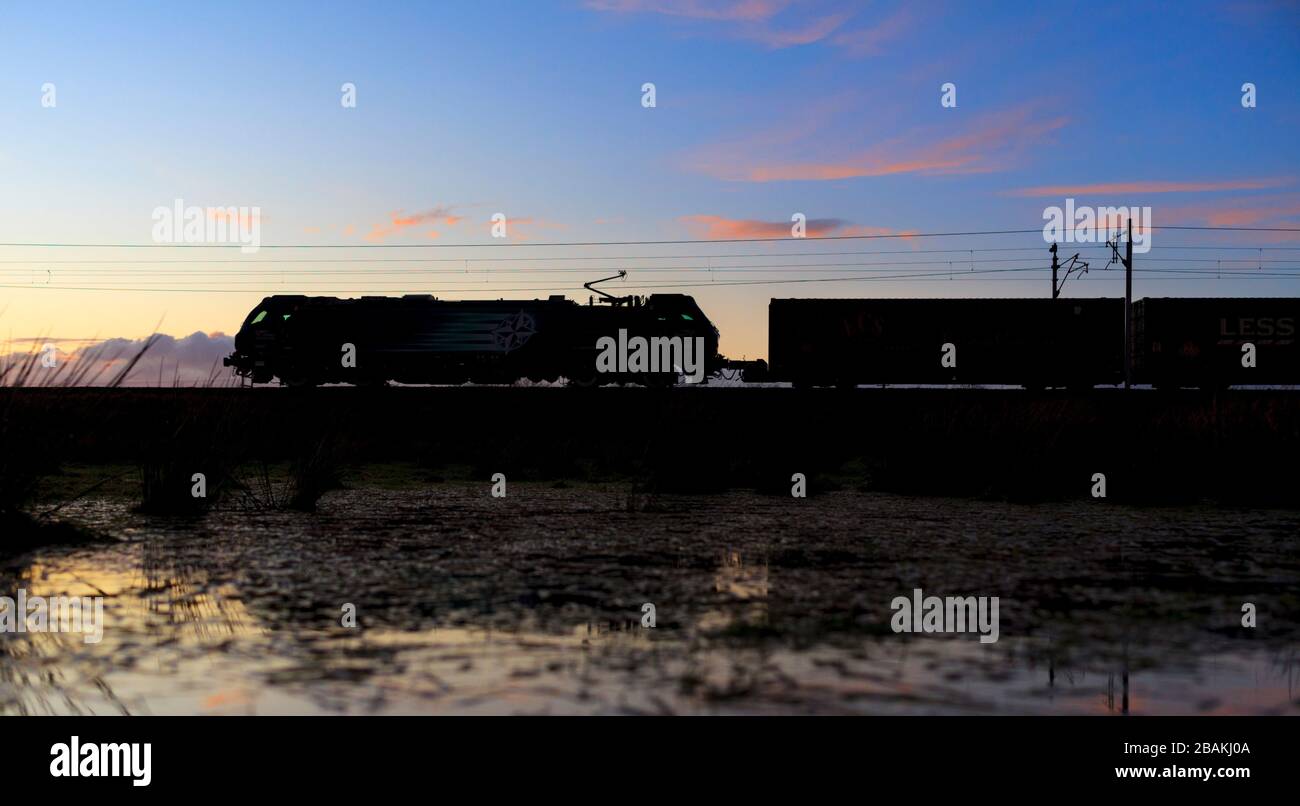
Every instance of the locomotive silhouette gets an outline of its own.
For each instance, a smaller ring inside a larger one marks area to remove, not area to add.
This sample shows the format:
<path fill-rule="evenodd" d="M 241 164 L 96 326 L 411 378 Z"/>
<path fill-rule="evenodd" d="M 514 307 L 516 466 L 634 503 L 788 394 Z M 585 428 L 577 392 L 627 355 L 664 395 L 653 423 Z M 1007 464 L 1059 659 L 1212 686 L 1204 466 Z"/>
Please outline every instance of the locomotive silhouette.
<path fill-rule="evenodd" d="M 604 373 L 597 371 L 598 340 L 625 332 L 628 338 L 702 338 L 705 375 L 719 369 L 718 332 L 691 297 L 678 294 L 616 297 L 593 287 L 598 280 L 585 286 L 601 296 L 599 306 L 592 299 L 584 306 L 559 295 L 529 300 L 449 301 L 426 295 L 348 299 L 286 295 L 268 296 L 249 314 L 235 338 L 235 352 L 223 362 L 256 384 L 278 378 L 284 385 L 297 387 L 331 383 L 380 386 L 386 382 L 452 384 L 468 382 L 507 383 L 522 379 L 555 381 L 562 377 L 579 386 L 633 381 L 653 385 L 672 385 L 678 381 L 678 372 Z"/>
<path fill-rule="evenodd" d="M 705 375 L 730 374 L 748 381 L 787 381 L 798 387 L 873 384 L 1004 384 L 1037 387 L 1085 388 L 1123 382 L 1123 301 L 1119 299 L 772 299 L 769 306 L 769 363 L 731 360 L 718 354 L 719 332 L 690 296 L 679 294 L 616 297 L 593 287 L 599 280 L 584 286 L 600 296 L 583 305 L 559 295 L 542 300 L 446 301 L 427 295 L 349 299 L 287 295 L 268 296 L 247 317 L 224 364 L 257 384 L 277 379 L 284 385 L 419 383 L 509 383 L 519 379 L 568 381 L 581 386 L 629 382 L 666 387 L 680 382 L 679 372 L 617 373 L 597 372 L 598 341 L 621 334 L 648 339 L 703 339 Z M 1220 388 L 1235 385 L 1300 384 L 1300 348 L 1295 344 L 1300 298 L 1147 298 L 1133 303 L 1133 382 L 1164 387 Z"/>

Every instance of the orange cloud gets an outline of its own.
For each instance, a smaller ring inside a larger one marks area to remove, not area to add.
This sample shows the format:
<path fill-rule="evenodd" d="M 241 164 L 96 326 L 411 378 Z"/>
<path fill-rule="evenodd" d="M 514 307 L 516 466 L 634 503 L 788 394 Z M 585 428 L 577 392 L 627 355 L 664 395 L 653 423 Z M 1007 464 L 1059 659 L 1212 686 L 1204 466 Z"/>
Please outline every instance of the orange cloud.
<path fill-rule="evenodd" d="M 400 234 L 407 229 L 423 225 L 436 225 L 440 222 L 448 226 L 456 226 L 464 217 L 453 214 L 450 207 L 442 206 L 433 209 L 404 216 L 401 211 L 390 213 L 389 222 L 385 224 L 374 224 L 365 239 L 372 242 L 381 241 Z M 437 231 L 430 230 L 427 234 L 431 237 L 438 237 Z"/>
<path fill-rule="evenodd" d="M 686 225 L 696 237 L 712 239 L 791 238 L 793 222 L 771 222 L 753 220 L 731 219 L 715 215 L 689 215 L 681 217 L 677 220 Z M 816 237 L 832 232 L 844 223 L 836 219 L 814 219 L 806 222 L 806 234 L 810 237 Z"/>
<path fill-rule="evenodd" d="M 232 223 L 244 228 L 250 227 L 254 221 L 265 220 L 258 208 L 236 207 L 211 207 L 206 210 L 208 216 L 211 220 Z"/>
<path fill-rule="evenodd" d="M 1281 187 L 1294 183 L 1294 178 L 1231 180 L 1212 182 L 1144 181 L 1079 185 L 1063 185 L 1032 187 L 1012 191 L 1007 195 L 1031 197 L 1072 196 L 1110 194 L 1126 194 L 1194 193 L 1265 189 Z"/>
<path fill-rule="evenodd" d="M 878 144 L 836 160 L 820 162 L 792 162 L 749 153 L 733 144 L 709 149 L 687 162 L 687 169 L 724 180 L 758 182 L 785 181 L 824 181 L 914 173 L 930 175 L 991 172 L 1004 168 L 1020 151 L 1066 125 L 1067 118 L 1034 119 L 1028 107 L 1021 108 L 977 121 L 968 132 L 925 143 L 920 133 Z"/>
<path fill-rule="evenodd" d="M 732 219 L 715 215 L 690 215 L 678 217 L 678 221 L 686 225 L 695 237 L 713 240 L 788 238 L 792 236 L 793 222 L 772 222 L 748 219 Z M 824 237 L 828 236 L 899 235 L 910 237 L 915 231 L 896 231 L 881 227 L 850 225 L 839 219 L 810 219 L 806 221 L 805 234 L 808 238 Z"/>

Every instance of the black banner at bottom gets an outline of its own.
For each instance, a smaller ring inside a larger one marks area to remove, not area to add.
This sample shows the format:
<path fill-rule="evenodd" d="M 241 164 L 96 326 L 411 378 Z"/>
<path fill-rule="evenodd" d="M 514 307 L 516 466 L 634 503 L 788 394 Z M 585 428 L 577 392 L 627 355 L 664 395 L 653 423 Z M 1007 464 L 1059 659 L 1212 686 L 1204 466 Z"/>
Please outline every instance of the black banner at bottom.
<path fill-rule="evenodd" d="M 1186 791 L 1190 786 L 1218 795 L 1289 785 L 1296 758 L 1295 723 L 1281 717 L 1112 719 L 1080 717 L 654 718 L 435 718 L 423 717 L 91 718 L 6 718 L 6 795 L 18 788 L 55 794 L 114 790 L 129 797 L 154 793 L 216 795 L 245 793 L 271 784 L 287 794 L 336 794 L 350 790 L 382 792 L 391 787 L 479 788 L 495 796 L 516 788 L 534 795 L 609 784 L 608 796 L 719 791 L 732 795 L 810 795 L 836 785 L 860 788 L 893 780 L 932 789 L 984 789 L 1009 794 L 1099 790 Z"/>

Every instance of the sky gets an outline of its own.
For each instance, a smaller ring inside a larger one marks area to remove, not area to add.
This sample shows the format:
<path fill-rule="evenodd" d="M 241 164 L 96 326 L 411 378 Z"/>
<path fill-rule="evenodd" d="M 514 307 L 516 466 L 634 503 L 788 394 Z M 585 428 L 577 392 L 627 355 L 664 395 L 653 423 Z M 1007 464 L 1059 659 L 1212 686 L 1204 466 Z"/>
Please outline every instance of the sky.
<path fill-rule="evenodd" d="M 562 292 L 585 301 L 584 282 L 628 269 L 611 290 L 690 292 L 722 331 L 721 351 L 734 358 L 766 356 L 766 305 L 773 296 L 1044 296 L 1051 293 L 1043 215 L 1053 205 L 1151 207 L 1150 251 L 1137 256 L 1135 296 L 1300 295 L 1300 232 L 1300 194 L 1300 2 L 842 2 L 808 0 L 567 0 L 554 3 L 227 3 L 183 8 L 163 2 L 0 4 L 0 338 L 18 353 L 53 340 L 67 356 L 107 339 L 125 345 L 160 331 L 177 370 L 204 377 L 248 312 L 268 294 L 294 292 L 336 295 L 434 293 L 443 298 L 533 297 Z M 159 242 L 157 210 L 202 207 L 203 218 L 256 225 L 259 249 Z M 1069 279 L 1066 295 L 1122 296 L 1122 275 L 1100 243 L 1069 243 L 1061 256 L 1080 252 L 1090 272 Z M 727 240 L 789 238 L 795 215 L 805 218 L 805 240 L 732 243 Z M 589 246 L 593 242 L 684 240 L 714 243 Z M 1255 227 L 1270 231 L 1162 230 L 1162 226 Z M 504 216 L 506 238 L 492 237 L 495 214 Z M 1011 234 L 934 236 L 1008 229 Z"/>

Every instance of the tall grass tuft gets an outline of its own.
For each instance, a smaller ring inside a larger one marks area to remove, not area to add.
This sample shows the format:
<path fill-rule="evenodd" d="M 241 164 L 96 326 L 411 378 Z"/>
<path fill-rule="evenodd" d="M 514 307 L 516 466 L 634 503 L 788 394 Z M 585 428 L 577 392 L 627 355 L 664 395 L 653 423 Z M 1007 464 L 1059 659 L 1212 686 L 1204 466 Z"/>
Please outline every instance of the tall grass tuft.
<path fill-rule="evenodd" d="M 302 512 L 315 512 L 319 501 L 325 493 L 343 487 L 343 464 L 338 440 L 332 434 L 313 431 L 304 436 L 294 458 L 284 467 L 264 458 L 245 465 L 231 481 L 239 496 L 237 505 L 243 508 L 258 510 L 294 510 Z"/>
<path fill-rule="evenodd" d="M 75 361 L 54 362 L 52 366 L 45 364 L 46 353 L 34 346 L 24 355 L 7 354 L 0 357 L 0 553 L 13 553 L 52 543 L 84 541 L 96 537 L 82 529 L 51 520 L 50 516 L 68 502 L 64 502 L 38 516 L 30 514 L 28 508 L 41 480 L 59 471 L 66 449 L 75 435 L 60 421 L 57 411 L 34 414 L 27 408 L 25 418 L 20 420 L 15 403 L 22 389 L 31 387 L 68 389 L 101 383 L 99 396 L 89 407 L 98 417 L 89 427 L 104 427 L 109 415 L 104 391 L 118 387 L 154 343 L 152 337 L 102 384 L 104 376 L 121 357 L 120 353 L 109 355 L 102 349 L 84 354 Z"/>
<path fill-rule="evenodd" d="M 237 470 L 247 452 L 247 420 L 235 399 L 215 396 L 202 406 L 173 409 L 172 420 L 154 424 L 138 439 L 143 451 L 140 457 L 141 499 L 138 511 L 149 514 L 187 516 L 200 515 L 219 502 L 230 489 L 239 489 Z"/>
<path fill-rule="evenodd" d="M 326 437 L 317 439 L 293 462 L 291 470 L 292 485 L 288 508 L 306 512 L 314 512 L 320 499 L 326 492 L 343 487 L 342 468 L 337 440 Z"/>

